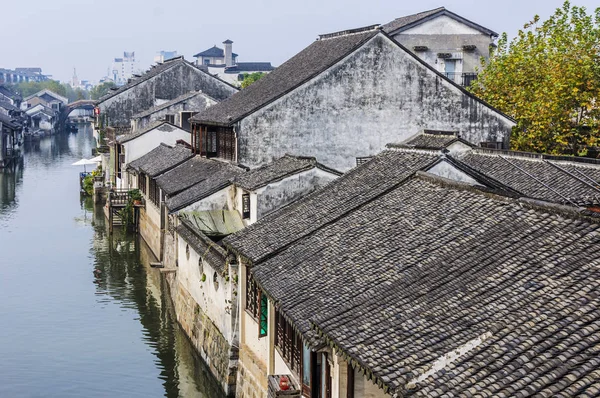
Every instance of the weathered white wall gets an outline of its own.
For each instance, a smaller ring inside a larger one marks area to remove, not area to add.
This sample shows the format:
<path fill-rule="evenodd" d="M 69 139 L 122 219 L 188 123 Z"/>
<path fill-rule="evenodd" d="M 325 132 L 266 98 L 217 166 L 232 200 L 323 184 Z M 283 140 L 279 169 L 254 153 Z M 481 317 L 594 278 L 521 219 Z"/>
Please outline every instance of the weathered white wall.
<path fill-rule="evenodd" d="M 161 258 L 160 247 L 161 249 L 161 224 L 160 211 L 146 196 L 145 201 L 145 209 L 140 210 L 139 229 L 140 235 L 149 246 L 155 256 L 159 259 Z"/>
<path fill-rule="evenodd" d="M 137 119 L 135 125 L 135 129 L 141 129 L 155 121 L 164 120 L 167 114 L 171 114 L 175 115 L 175 125 L 182 127 L 181 112 L 199 112 L 216 103 L 216 101 L 208 96 L 198 95 L 187 100 L 170 106 L 145 117 Z"/>
<path fill-rule="evenodd" d="M 190 255 L 188 260 L 186 253 L 186 247 L 189 245 L 182 239 L 178 237 L 178 280 L 181 286 L 187 290 L 202 310 L 218 328 L 222 335 L 227 339 L 228 343 L 232 343 L 233 335 L 231 317 L 231 305 L 226 303 L 231 297 L 231 284 L 225 277 L 220 274 L 207 262 L 201 259 L 202 253 L 198 253 L 190 246 L 189 251 Z M 218 288 L 216 288 L 213 279 L 215 273 L 217 273 Z M 202 270 L 199 264 L 200 259 L 202 262 Z M 204 281 L 202 281 L 202 275 L 206 276 Z"/>
<path fill-rule="evenodd" d="M 468 142 L 499 141 L 508 142 L 513 122 L 485 105 L 435 73 L 383 35 L 378 35 L 362 47 L 317 77 L 237 123 L 239 162 L 256 168 L 288 153 L 316 157 L 321 163 L 343 172 L 355 166 L 357 157 L 373 156 L 383 150 L 387 143 L 402 141 L 424 129 L 457 131 Z"/>
<path fill-rule="evenodd" d="M 146 133 L 130 141 L 124 143 L 125 151 L 125 167 L 129 163 L 145 155 L 157 147 L 162 143 L 172 146 L 175 146 L 177 140 L 184 140 L 189 143 L 190 137 L 190 133 L 184 130 L 165 124 Z"/>
<path fill-rule="evenodd" d="M 188 64 L 181 63 L 148 79 L 98 104 L 102 114 L 108 115 L 108 126 L 131 126 L 130 120 L 133 115 L 154 107 L 156 99 L 171 100 L 191 91 L 197 91 L 201 90 L 216 100 L 222 100 L 237 92 L 235 88 Z"/>
<path fill-rule="evenodd" d="M 471 73 L 476 72 L 478 67 L 480 68 L 480 57 L 488 59 L 490 55 L 490 45 L 495 41 L 491 37 L 448 16 L 441 16 L 395 35 L 393 38 L 413 52 L 414 46 L 427 46 L 428 50 L 414 53 L 441 72 L 444 72 L 443 59 L 438 59 L 437 53 L 462 52 L 462 58 L 458 72 L 466 72 Z M 476 49 L 472 51 L 463 51 L 463 45 L 475 45 Z"/>
<path fill-rule="evenodd" d="M 231 186 L 229 186 L 213 194 L 178 211 L 179 212 L 205 211 L 212 210 L 227 210 L 231 208 L 227 204 L 232 202 L 233 190 Z"/>
<path fill-rule="evenodd" d="M 275 363 L 274 370 L 273 374 L 278 375 L 290 375 L 293 373 L 286 364 L 285 362 L 277 350 L 276 349 L 274 353 L 275 359 Z"/>
<path fill-rule="evenodd" d="M 244 320 L 243 340 L 245 345 L 249 348 L 253 355 L 266 364 L 268 360 L 268 336 L 259 338 L 259 326 L 257 321 L 245 311 L 245 305 L 242 309 Z"/>
<path fill-rule="evenodd" d="M 472 185 L 481 185 L 474 179 L 448 162 L 446 161 L 441 161 L 426 171 L 429 173 L 445 178 L 465 183 Z"/>
<path fill-rule="evenodd" d="M 338 177 L 338 176 L 315 167 L 315 168 L 296 174 L 277 182 L 272 183 L 256 191 L 256 218 L 260 219 L 269 213 L 282 207 L 317 189 L 326 185 Z"/>

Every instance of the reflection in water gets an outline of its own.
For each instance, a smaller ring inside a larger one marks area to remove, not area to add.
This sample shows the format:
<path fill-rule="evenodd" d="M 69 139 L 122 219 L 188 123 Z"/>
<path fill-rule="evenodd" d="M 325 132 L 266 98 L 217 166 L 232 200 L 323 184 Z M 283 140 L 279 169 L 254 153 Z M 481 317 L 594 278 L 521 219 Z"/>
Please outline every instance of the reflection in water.
<path fill-rule="evenodd" d="M 30 144 L 24 149 L 24 161 L 0 173 L 0 332 L 0 396 L 123 397 L 139 396 L 198 397 L 221 397 L 220 389 L 177 325 L 159 271 L 148 267 L 151 255 L 145 243 L 118 230 L 110 237 L 101 206 L 96 208 L 90 199 L 79 199 L 78 168 L 70 165 L 78 159 L 91 157 L 92 140 L 90 128 L 75 134 L 62 134 Z"/>

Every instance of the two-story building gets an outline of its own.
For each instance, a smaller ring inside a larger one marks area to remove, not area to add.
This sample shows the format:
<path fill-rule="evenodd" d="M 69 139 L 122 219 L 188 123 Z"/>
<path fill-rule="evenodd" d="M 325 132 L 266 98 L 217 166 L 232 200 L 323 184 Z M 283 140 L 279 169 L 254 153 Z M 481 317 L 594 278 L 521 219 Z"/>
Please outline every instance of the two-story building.
<path fill-rule="evenodd" d="M 254 169 L 287 154 L 315 157 L 327 166 L 344 172 L 355 166 L 360 159 L 379 153 L 387 143 L 401 141 L 424 129 L 441 130 L 448 129 L 458 131 L 463 139 L 476 145 L 492 143 L 496 146 L 507 148 L 514 120 L 479 99 L 451 80 L 401 45 L 378 26 L 370 27 L 323 35 L 314 43 L 261 79 L 228 99 L 192 117 L 192 147 L 196 153 L 209 158 L 213 157 L 239 163 Z"/>
<path fill-rule="evenodd" d="M 458 84 L 467 87 L 476 79 L 481 62 L 481 58 L 488 59 L 496 46 L 497 33 L 444 8 L 444 7 L 398 18 L 384 25 L 383 29 L 387 34 L 448 78 Z"/>

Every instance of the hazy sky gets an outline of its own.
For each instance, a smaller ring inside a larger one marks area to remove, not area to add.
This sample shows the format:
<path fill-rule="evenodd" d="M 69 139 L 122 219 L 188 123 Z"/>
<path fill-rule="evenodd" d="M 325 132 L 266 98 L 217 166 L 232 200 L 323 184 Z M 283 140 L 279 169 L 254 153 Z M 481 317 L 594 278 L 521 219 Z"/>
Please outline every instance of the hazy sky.
<path fill-rule="evenodd" d="M 143 69 L 152 64 L 155 53 L 160 50 L 176 50 L 190 61 L 193 55 L 227 39 L 234 40 L 233 51 L 239 54 L 239 61 L 269 61 L 277 66 L 314 41 L 318 34 L 386 22 L 398 17 L 443 6 L 452 11 L 499 33 L 506 32 L 511 36 L 537 13 L 545 20 L 557 7 L 562 6 L 563 0 L 422 0 L 418 1 L 364 0 L 257 0 L 253 1 L 131 0 L 29 0 L 25 2 L 3 0 L 0 9 L 5 40 L 0 47 L 0 68 L 30 67 L 39 66 L 45 73 L 63 81 L 70 80 L 75 66 L 79 79 L 96 80 L 105 75 L 114 57 L 120 57 L 124 51 L 134 51 Z M 598 0 L 573 0 L 572 4 L 587 7 L 590 14 L 598 4 Z"/>

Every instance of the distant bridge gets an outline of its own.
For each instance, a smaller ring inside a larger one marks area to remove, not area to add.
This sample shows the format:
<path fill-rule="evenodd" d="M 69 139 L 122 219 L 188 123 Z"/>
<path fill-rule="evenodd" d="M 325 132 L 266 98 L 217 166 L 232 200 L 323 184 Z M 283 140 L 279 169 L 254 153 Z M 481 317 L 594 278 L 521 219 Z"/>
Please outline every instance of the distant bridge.
<path fill-rule="evenodd" d="M 73 111 L 80 110 L 84 111 L 77 116 L 93 116 L 93 111 L 95 107 L 96 101 L 92 100 L 79 100 L 72 103 L 70 103 L 62 107 L 59 119 L 59 123 L 62 129 L 65 124 L 69 116 Z"/>

